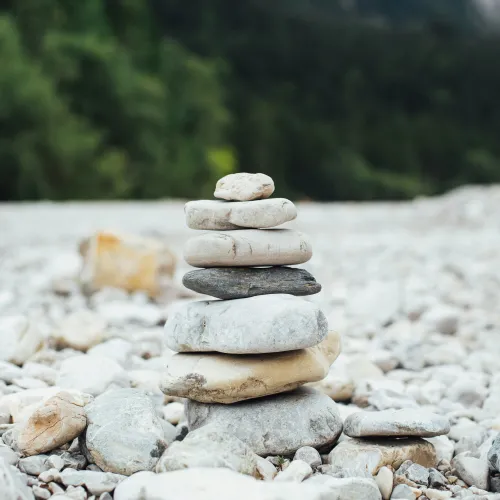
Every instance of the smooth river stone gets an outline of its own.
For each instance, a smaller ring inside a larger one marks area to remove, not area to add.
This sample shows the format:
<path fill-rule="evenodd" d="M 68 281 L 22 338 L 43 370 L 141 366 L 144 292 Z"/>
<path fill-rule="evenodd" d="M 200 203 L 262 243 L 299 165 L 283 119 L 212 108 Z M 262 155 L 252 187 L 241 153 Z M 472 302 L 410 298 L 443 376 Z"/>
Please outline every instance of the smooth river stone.
<path fill-rule="evenodd" d="M 300 447 L 308 446 L 321 450 L 332 445 L 338 438 L 342 430 L 342 422 L 335 402 L 325 395 L 313 389 L 302 387 L 294 391 L 229 405 L 200 403 L 192 400 L 187 400 L 185 409 L 189 429 L 193 430 L 211 424 L 220 430 L 236 436 L 260 456 L 279 455 L 293 455 Z"/>
<path fill-rule="evenodd" d="M 307 237 L 298 231 L 286 229 L 249 229 L 227 232 L 208 232 L 190 239 L 186 243 L 184 249 L 184 257 L 187 263 L 195 267 L 227 267 L 295 265 L 307 262 L 312 257 L 312 248 Z"/>
<path fill-rule="evenodd" d="M 214 194 L 216 198 L 232 201 L 248 201 L 269 198 L 275 190 L 274 183 L 271 177 L 261 173 L 252 174 L 248 173 L 237 173 L 235 174 L 230 174 L 222 178 L 217 182 Z"/>
<path fill-rule="evenodd" d="M 233 299 L 272 294 L 287 294 L 299 296 L 303 296 L 315 294 L 321 292 L 321 286 L 310 273 L 302 269 L 277 266 L 266 268 L 215 268 L 195 270 L 185 274 L 183 278 L 184 286 L 196 292 L 212 296 L 221 299 Z"/>
<path fill-rule="evenodd" d="M 318 306 L 305 300 L 289 295 L 278 294 L 225 301 L 216 300 L 181 303 L 172 307 L 165 327 L 166 346 L 175 352 L 209 352 L 213 351 L 231 354 L 259 354 L 281 352 L 311 347 L 318 344 L 326 338 L 328 331 L 328 324 L 325 316 Z"/>
<path fill-rule="evenodd" d="M 271 228 L 295 219 L 297 215 L 296 207 L 291 201 L 281 198 L 275 198 L 248 202 L 231 202 L 212 200 L 199 200 L 186 203 L 185 210 L 186 222 L 189 228 L 197 230 L 231 230 L 245 228 Z"/>
<path fill-rule="evenodd" d="M 450 424 L 448 418 L 425 410 L 410 408 L 406 408 L 398 410 L 368 411 L 353 413 L 345 420 L 345 424 L 344 433 L 351 437 L 380 437 L 384 436 L 397 437 L 433 437 L 446 434 L 450 431 Z"/>
<path fill-rule="evenodd" d="M 227 404 L 292 390 L 308 382 L 316 381 L 325 377 L 330 367 L 340 352 L 340 335 L 331 331 L 327 338 L 318 345 L 310 348 L 282 353 L 258 355 L 237 356 L 213 353 L 201 354 L 190 353 L 173 355 L 167 363 L 166 374 L 163 378 L 161 388 L 166 395 L 187 398 L 206 403 L 223 403 Z"/>

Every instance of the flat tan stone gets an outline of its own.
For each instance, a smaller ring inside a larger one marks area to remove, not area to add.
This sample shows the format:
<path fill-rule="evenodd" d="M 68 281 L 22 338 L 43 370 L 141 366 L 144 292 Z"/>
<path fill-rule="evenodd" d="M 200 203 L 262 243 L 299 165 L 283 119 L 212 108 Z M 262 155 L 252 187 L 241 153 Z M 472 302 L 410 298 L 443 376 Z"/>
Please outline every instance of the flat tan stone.
<path fill-rule="evenodd" d="M 143 291 L 152 297 L 160 295 L 163 282 L 170 279 L 174 275 L 176 264 L 176 256 L 159 240 L 132 235 L 120 234 L 109 232 L 98 232 L 80 244 L 80 252 L 84 258 L 84 262 L 81 274 L 81 279 L 84 286 L 91 290 L 95 290 L 105 287 L 111 287 L 123 289 L 129 292 Z"/>
<path fill-rule="evenodd" d="M 85 429 L 87 422 L 84 407 L 92 398 L 84 394 L 75 394 L 65 391 L 61 391 L 38 407 L 27 420 L 18 424 L 17 444 L 21 452 L 26 456 L 41 454 L 55 449 L 73 440 Z"/>
<path fill-rule="evenodd" d="M 312 257 L 312 248 L 308 238 L 303 234 L 297 231 L 289 229 L 243 229 L 226 232 L 219 232 L 211 231 L 189 239 L 184 246 L 184 257 L 187 263 L 195 267 L 207 268 L 212 267 L 296 265 L 307 262 Z"/>
<path fill-rule="evenodd" d="M 193 353 L 176 354 L 169 359 L 161 387 L 164 393 L 170 396 L 183 397 L 206 403 L 223 403 L 228 404 L 248 399 L 257 398 L 292 390 L 308 382 L 316 381 L 325 377 L 331 365 L 337 357 L 341 349 L 340 334 L 331 331 L 325 340 L 316 346 L 304 349 L 272 354 L 238 356 L 214 353 L 201 354 Z"/>
<path fill-rule="evenodd" d="M 420 438 L 397 439 L 384 438 L 380 439 L 346 439 L 335 447 L 328 456 L 328 464 L 348 469 L 368 472 L 374 476 L 383 466 L 390 466 L 397 470 L 404 461 L 409 460 L 424 467 L 435 467 L 437 463 L 436 453 L 432 444 Z"/>

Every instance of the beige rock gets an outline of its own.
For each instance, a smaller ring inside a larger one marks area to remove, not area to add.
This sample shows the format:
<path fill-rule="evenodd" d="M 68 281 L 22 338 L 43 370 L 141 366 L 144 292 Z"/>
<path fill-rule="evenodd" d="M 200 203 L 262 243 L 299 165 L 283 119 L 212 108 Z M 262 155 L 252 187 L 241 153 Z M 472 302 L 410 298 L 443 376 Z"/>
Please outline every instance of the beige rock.
<path fill-rule="evenodd" d="M 230 404 L 236 402 L 292 390 L 307 382 L 311 382 L 325 377 L 329 368 L 340 352 L 340 335 L 331 331 L 327 338 L 317 346 L 305 349 L 272 354 L 237 356 L 214 353 L 200 354 L 195 353 L 175 354 L 168 362 L 165 376 L 162 381 L 161 388 L 167 395 L 187 398 L 206 403 L 221 403 Z"/>
<path fill-rule="evenodd" d="M 247 201 L 268 198 L 274 191 L 274 183 L 271 177 L 261 173 L 252 174 L 248 173 L 238 173 L 228 175 L 222 178 L 217 182 L 214 194 L 216 198 L 232 201 Z"/>
<path fill-rule="evenodd" d="M 312 251 L 311 244 L 304 234 L 294 230 L 286 229 L 247 229 L 228 232 L 208 232 L 190 239 L 186 243 L 184 249 L 184 257 L 187 263 L 195 267 L 260 266 L 287 265 L 293 265 L 305 263 L 312 257 Z"/>
<path fill-rule="evenodd" d="M 0 409 L 11 416 L 13 422 L 16 423 L 27 419 L 34 411 L 37 407 L 50 398 L 56 395 L 61 389 L 57 387 L 46 387 L 48 388 L 31 389 L 11 394 L 0 396 Z"/>
<path fill-rule="evenodd" d="M 85 351 L 102 342 L 107 328 L 107 323 L 101 316 L 89 310 L 81 310 L 73 313 L 65 317 L 61 323 L 58 330 L 54 333 L 53 338 L 59 347 L 69 347 L 78 350 Z"/>
<path fill-rule="evenodd" d="M 174 275 L 176 264 L 176 257 L 166 246 L 163 242 L 153 239 L 144 238 L 133 235 L 125 235 L 109 232 L 98 232 L 80 244 L 80 252 L 84 259 L 81 275 L 81 280 L 84 286 L 91 290 L 95 290 L 104 287 L 120 288 L 130 292 L 137 291 L 143 291 L 154 297 L 161 294 L 163 285 Z"/>
<path fill-rule="evenodd" d="M 433 446 L 428 442 L 419 438 L 415 439 L 381 439 L 377 440 L 373 439 L 368 440 L 358 439 L 346 439 L 333 449 L 328 456 L 328 463 L 332 465 L 355 470 L 367 471 L 374 476 L 382 466 L 390 466 L 396 469 L 406 460 L 410 460 L 415 463 L 427 467 L 436 467 L 436 455 Z"/>
<path fill-rule="evenodd" d="M 54 449 L 73 440 L 85 429 L 87 421 L 83 407 L 93 398 L 85 394 L 78 394 L 61 391 L 36 409 L 27 421 L 18 424 L 18 432 L 17 443 L 20 450 L 25 456 L 37 455 Z"/>

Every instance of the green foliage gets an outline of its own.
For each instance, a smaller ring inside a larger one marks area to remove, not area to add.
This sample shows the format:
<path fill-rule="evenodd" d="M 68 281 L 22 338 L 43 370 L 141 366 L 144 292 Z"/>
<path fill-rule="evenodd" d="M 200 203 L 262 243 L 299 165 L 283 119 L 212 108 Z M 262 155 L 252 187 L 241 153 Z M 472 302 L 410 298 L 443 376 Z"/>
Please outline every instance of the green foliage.
<path fill-rule="evenodd" d="M 496 98 L 500 84 L 500 45 L 495 34 L 482 35 L 477 31 L 479 19 L 469 0 L 287 0 L 235 2 L 231 0 L 147 0 L 5 0 L 0 10 L 0 200 L 41 199 L 211 197 L 217 178 L 235 171 L 262 171 L 274 177 L 278 195 L 323 200 L 348 199 L 400 199 L 441 192 L 463 183 L 500 182 L 500 105 Z"/>

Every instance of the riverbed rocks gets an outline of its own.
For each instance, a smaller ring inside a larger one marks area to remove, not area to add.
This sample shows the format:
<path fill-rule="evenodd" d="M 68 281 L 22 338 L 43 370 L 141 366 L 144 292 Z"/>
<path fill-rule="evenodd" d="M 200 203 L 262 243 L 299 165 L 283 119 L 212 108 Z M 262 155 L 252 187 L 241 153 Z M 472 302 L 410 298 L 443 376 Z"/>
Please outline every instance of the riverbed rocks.
<path fill-rule="evenodd" d="M 222 178 L 217 182 L 214 194 L 215 198 L 231 201 L 249 201 L 269 198 L 275 190 L 274 183 L 271 177 L 261 173 L 252 174 L 250 173 L 237 173 L 235 174 L 230 174 Z"/>
<path fill-rule="evenodd" d="M 77 273 L 81 260 L 74 250 L 76 241 L 102 224 L 165 240 L 180 255 L 183 242 L 194 232 L 183 227 L 183 209 L 179 202 L 95 204 L 8 204 L 2 209 L 0 319 L 23 316 L 36 331 L 40 344 L 17 359 L 7 357 L 6 336 L 0 345 L 0 457 L 18 477 L 13 498 L 92 500 L 109 500 L 130 489 L 119 485 L 144 474 L 145 498 L 184 498 L 195 486 L 206 499 L 208 491 L 219 500 L 226 494 L 231 498 L 266 498 L 259 486 L 267 483 L 279 499 L 308 498 L 302 487 L 328 485 L 327 500 L 384 498 L 494 500 L 500 490 L 498 434 L 500 427 L 499 327 L 498 302 L 500 296 L 498 210 L 500 191 L 494 187 L 469 189 L 444 196 L 394 204 L 297 204 L 300 216 L 280 227 L 309 234 L 315 257 L 302 265 L 322 286 L 321 293 L 301 297 L 324 312 L 332 330 L 342 332 L 342 352 L 331 366 L 327 378 L 313 383 L 316 389 L 339 400 L 336 406 L 346 428 L 337 441 L 322 448 L 302 446 L 296 453 L 256 458 L 260 480 L 228 469 L 229 477 L 218 474 L 211 465 L 224 463 L 225 449 L 202 444 L 189 446 L 188 470 L 155 473 L 159 460 L 149 472 L 136 472 L 129 477 L 104 471 L 84 457 L 84 434 L 49 451 L 27 457 L 19 450 L 18 432 L 36 410 L 60 392 L 95 386 L 94 398 L 111 393 L 121 385 L 142 387 L 159 418 L 166 447 L 162 456 L 199 431 L 189 430 L 183 396 L 164 395 L 157 385 L 165 381 L 172 352 L 162 345 L 162 323 L 170 314 L 170 304 L 159 303 L 140 290 L 129 293 L 106 286 L 89 298 L 78 286 L 54 287 L 54 279 L 72 268 Z M 389 423 L 392 411 L 405 408 L 449 419 L 450 433 L 434 437 L 348 437 L 351 414 L 384 412 Z M 301 271 L 294 266 L 201 268 L 191 271 L 186 264 L 179 263 L 178 283 L 184 272 L 201 273 L 221 270 L 219 282 L 230 272 L 251 271 L 248 294 L 263 296 L 286 294 L 300 297 L 295 283 L 281 290 L 277 279 L 268 287 L 272 274 L 259 284 L 256 271 Z M 368 444 L 383 450 L 389 440 L 398 442 L 397 456 L 375 474 L 354 468 L 365 457 Z M 249 298 L 237 288 L 240 278 L 227 279 L 222 286 L 196 291 L 224 301 Z M 179 353 L 173 357 L 265 358 L 302 352 L 297 350 L 271 354 Z M 436 459 L 420 464 L 408 445 L 415 440 L 433 445 Z M 358 456 L 346 455 L 334 465 L 327 462 L 329 454 L 342 454 L 344 442 L 357 441 Z M 277 395 L 263 396 L 251 385 L 246 400 L 215 403 L 229 408 Z M 86 323 L 78 319 L 82 310 L 91 312 L 105 329 L 85 332 Z M 79 331 L 68 342 L 59 340 L 68 316 Z M 120 375 L 108 377 L 104 358 L 118 363 Z M 281 380 L 298 378 L 299 366 L 280 372 Z M 244 458 L 237 447 L 230 447 L 230 456 L 236 465 Z M 198 480 L 198 464 L 212 461 L 208 473 Z M 1 476 L 0 497 L 13 487 Z M 259 488 L 258 492 L 241 486 L 241 476 Z M 174 484 L 163 477 L 188 471 Z M 119 426 L 111 416 L 108 423 L 119 438 Z M 162 484 L 152 493 L 148 489 L 160 475 Z M 100 359 L 79 366 L 76 357 Z M 289 434 L 294 434 L 295 422 L 286 419 Z M 204 363 L 186 368 L 199 373 Z M 71 379 L 68 365 L 79 367 Z M 116 415 L 126 403 L 115 403 Z M 250 445 L 235 437 L 256 455 Z M 127 447 L 121 456 L 132 456 Z M 226 288 L 228 296 L 216 296 Z M 224 383 L 221 370 L 217 382 Z M 167 439 L 167 429 L 175 434 Z"/>

